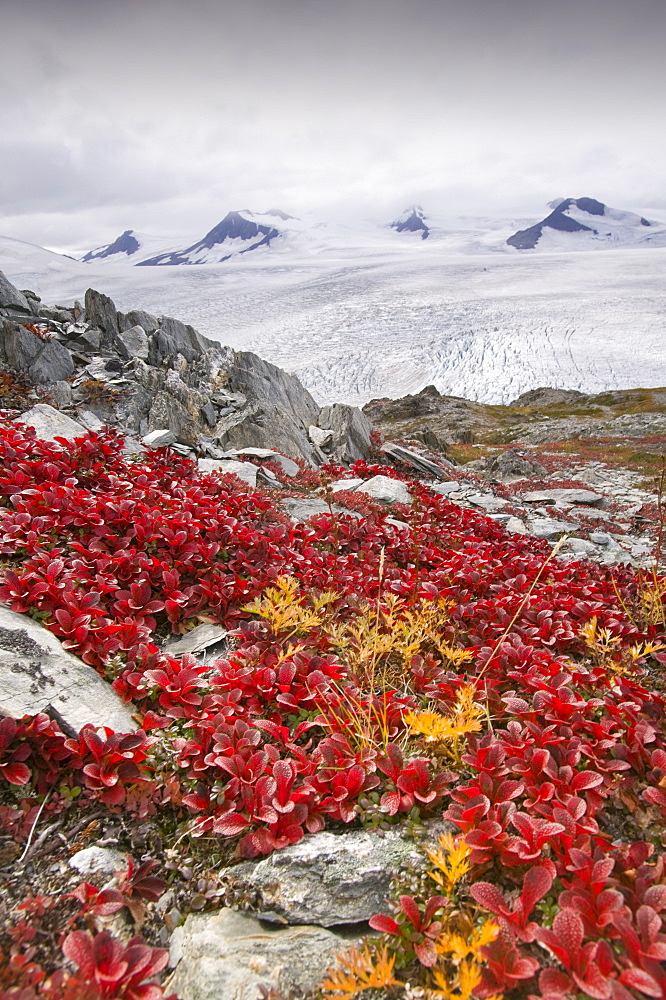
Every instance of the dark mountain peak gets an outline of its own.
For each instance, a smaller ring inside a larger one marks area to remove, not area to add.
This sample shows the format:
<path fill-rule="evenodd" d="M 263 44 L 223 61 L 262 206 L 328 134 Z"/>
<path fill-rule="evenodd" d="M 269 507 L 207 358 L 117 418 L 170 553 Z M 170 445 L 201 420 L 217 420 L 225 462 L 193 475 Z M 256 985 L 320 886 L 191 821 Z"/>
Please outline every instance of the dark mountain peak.
<path fill-rule="evenodd" d="M 159 255 L 142 262 L 137 266 L 167 266 L 200 263 L 200 257 L 218 246 L 223 247 L 226 241 L 237 240 L 247 242 L 248 246 L 237 252 L 244 253 L 256 249 L 260 246 L 270 244 L 271 240 L 281 235 L 279 229 L 257 223 L 245 216 L 253 215 L 248 209 L 240 211 L 231 211 L 199 241 L 183 250 Z M 219 262 L 226 260 L 230 254 L 219 257 Z"/>
<path fill-rule="evenodd" d="M 129 256 L 137 252 L 140 247 L 138 240 L 133 236 L 133 230 L 126 230 L 112 243 L 106 246 L 90 251 L 80 259 L 83 261 L 90 261 L 96 259 L 103 259 L 118 254 L 123 253 Z"/>
<path fill-rule="evenodd" d="M 574 207 L 589 215 L 598 216 L 604 216 L 607 206 L 595 199 L 584 197 L 579 199 L 567 198 L 549 203 L 552 212 L 540 222 L 524 230 L 517 232 L 507 239 L 507 244 L 517 249 L 534 249 L 542 235 L 544 228 L 548 228 L 563 232 L 589 231 L 597 234 L 597 230 L 591 226 L 587 226 L 566 214 L 568 210 Z"/>
<path fill-rule="evenodd" d="M 230 211 L 215 227 L 208 232 L 200 242 L 187 249 L 184 253 L 206 249 L 210 249 L 228 239 L 240 239 L 246 241 L 254 240 L 259 236 L 263 237 L 261 243 L 268 243 L 272 239 L 279 235 L 278 230 L 268 226 L 259 224 L 245 217 L 249 212 Z"/>
<path fill-rule="evenodd" d="M 414 205 L 407 208 L 401 217 L 389 225 L 398 232 L 421 232 L 421 238 L 424 239 L 428 238 L 430 231 L 425 222 L 425 213 L 420 205 Z"/>

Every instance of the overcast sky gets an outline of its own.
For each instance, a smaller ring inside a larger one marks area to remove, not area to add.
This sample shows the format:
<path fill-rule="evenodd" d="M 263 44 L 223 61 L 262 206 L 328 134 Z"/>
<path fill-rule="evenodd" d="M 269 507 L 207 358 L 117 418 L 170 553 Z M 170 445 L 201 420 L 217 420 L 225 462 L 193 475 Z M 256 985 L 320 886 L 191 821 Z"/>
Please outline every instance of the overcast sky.
<path fill-rule="evenodd" d="M 0 233 L 55 248 L 81 248 L 108 242 L 125 228 L 186 238 L 200 236 L 232 208 L 281 208 L 294 214 L 310 211 L 325 218 L 357 215 L 389 219 L 414 200 L 435 212 L 541 218 L 546 202 L 558 196 L 593 196 L 619 208 L 666 208 L 666 131 L 664 127 L 666 7 L 661 0 L 0 0 L 0 24 L 4 41 L 0 69 Z"/>

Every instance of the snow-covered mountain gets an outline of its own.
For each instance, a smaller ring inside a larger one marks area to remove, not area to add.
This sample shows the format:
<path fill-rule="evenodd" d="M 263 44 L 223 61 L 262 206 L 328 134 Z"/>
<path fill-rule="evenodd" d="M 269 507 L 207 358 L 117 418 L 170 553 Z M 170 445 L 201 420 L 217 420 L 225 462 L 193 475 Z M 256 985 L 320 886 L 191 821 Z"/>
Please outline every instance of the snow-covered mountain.
<path fill-rule="evenodd" d="M 80 260 L 87 261 L 105 259 L 117 255 L 123 254 L 129 257 L 137 253 L 141 249 L 141 244 L 134 234 L 134 230 L 125 230 L 116 240 L 109 244 L 98 247 L 86 253 Z"/>
<path fill-rule="evenodd" d="M 507 401 L 537 386 L 549 385 L 595 392 L 607 389 L 666 385 L 666 356 L 663 350 L 663 317 L 666 312 L 666 245 L 658 245 L 666 226 L 643 208 L 631 213 L 589 212 L 590 205 L 580 198 L 558 214 L 589 228 L 564 231 L 545 226 L 536 252 L 548 236 L 594 240 L 591 253 L 585 245 L 528 254 L 506 244 L 512 233 L 530 228 L 529 219 L 495 219 L 423 214 L 430 233 L 425 241 L 417 231 L 398 231 L 381 219 L 329 223 L 304 215 L 297 219 L 280 210 L 260 214 L 240 212 L 210 232 L 220 239 L 176 240 L 132 233 L 140 244 L 140 251 L 76 260 L 18 240 L 0 237 L 0 268 L 17 287 L 33 289 L 45 302 L 74 303 L 91 286 L 111 296 L 123 312 L 135 309 L 177 317 L 214 340 L 253 351 L 298 376 L 320 402 L 364 402 L 373 397 L 413 394 L 432 382 L 442 393 L 493 402 Z M 598 242 L 603 225 L 653 238 L 636 242 Z M 135 266 L 134 262 L 173 255 L 204 262 L 201 266 Z M 266 241 L 260 225 L 279 233 Z"/>
<path fill-rule="evenodd" d="M 610 208 L 592 197 L 558 199 L 550 203 L 551 213 L 539 222 L 515 233 L 507 239 L 507 245 L 520 250 L 532 249 L 549 250 L 579 250 L 636 246 L 666 246 L 666 226 L 634 213 Z"/>
<path fill-rule="evenodd" d="M 427 239 L 430 233 L 429 228 L 425 221 L 426 217 L 425 213 L 420 205 L 415 205 L 406 209 L 399 218 L 390 223 L 390 228 L 394 229 L 398 232 L 420 233 L 422 239 Z"/>
<path fill-rule="evenodd" d="M 159 254 L 137 262 L 138 266 L 160 266 L 193 265 L 224 262 L 237 254 L 244 254 L 262 247 L 268 247 L 272 241 L 282 235 L 275 223 L 293 218 L 287 214 L 277 209 L 259 215 L 247 209 L 242 211 L 231 211 L 202 238 L 193 244 L 183 249 Z"/>

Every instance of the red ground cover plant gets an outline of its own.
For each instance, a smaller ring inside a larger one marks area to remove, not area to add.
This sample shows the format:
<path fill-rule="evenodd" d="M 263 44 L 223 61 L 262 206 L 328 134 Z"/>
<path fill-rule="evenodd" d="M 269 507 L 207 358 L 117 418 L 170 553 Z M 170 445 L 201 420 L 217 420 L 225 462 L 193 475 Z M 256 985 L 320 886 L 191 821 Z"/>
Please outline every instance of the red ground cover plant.
<path fill-rule="evenodd" d="M 478 948 L 486 964 L 473 996 L 634 998 L 666 996 L 666 869 L 662 832 L 666 809 L 666 729 L 663 699 L 654 681 L 663 669 L 664 614 L 661 584 L 631 569 L 557 562 L 545 542 L 506 533 L 490 519 L 458 507 L 405 476 L 415 502 L 396 513 L 409 526 L 396 530 L 378 504 L 358 502 L 364 516 L 323 514 L 301 524 L 290 523 L 268 494 L 246 488 L 236 478 L 199 474 L 193 464 L 162 448 L 129 460 L 116 433 L 89 434 L 75 442 L 39 442 L 31 431 L 8 421 L 0 426 L 0 553 L 4 560 L 0 600 L 41 622 L 133 704 L 142 729 L 129 735 L 85 728 L 74 739 L 44 715 L 0 722 L 0 777 L 14 788 L 15 806 L 0 809 L 1 821 L 22 844 L 47 793 L 49 812 L 100 805 L 145 817 L 168 807 L 185 837 L 236 838 L 238 853 L 251 858 L 296 842 L 307 833 L 356 822 L 371 826 L 443 815 L 457 827 L 471 852 L 468 900 L 500 927 L 495 939 Z M 93 886 L 75 895 L 91 923 L 64 928 L 60 942 L 66 965 L 58 972 L 31 963 L 30 921 L 22 915 L 0 991 L 2 1000 L 126 997 L 153 1000 L 163 993 L 151 980 L 164 967 L 165 955 L 136 939 L 125 944 L 94 924 L 95 906 L 141 907 L 162 891 L 158 872 L 132 868 L 113 898 L 98 899 Z M 378 919 L 388 947 L 426 968 L 438 959 L 438 897 L 402 895 L 394 916 Z M 161 652 L 162 641 L 205 621 L 219 622 L 232 632 L 232 649 L 212 667 Z M 452 708 L 470 684 L 486 711 L 447 744 L 446 726 L 461 723 Z M 394 470 L 360 461 L 349 472 L 356 476 L 398 475 Z M 431 722 L 417 730 L 406 721 L 422 711 Z"/>

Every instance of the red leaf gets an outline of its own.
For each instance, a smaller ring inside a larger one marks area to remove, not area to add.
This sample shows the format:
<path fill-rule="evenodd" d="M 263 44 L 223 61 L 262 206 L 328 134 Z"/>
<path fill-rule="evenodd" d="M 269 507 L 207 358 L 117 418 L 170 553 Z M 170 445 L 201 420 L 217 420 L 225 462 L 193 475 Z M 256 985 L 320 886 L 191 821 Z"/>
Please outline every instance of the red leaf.
<path fill-rule="evenodd" d="M 399 935 L 400 931 L 398 923 L 393 919 L 383 914 L 378 914 L 371 917 L 369 921 L 370 927 L 379 932 L 392 935 Z"/>
<path fill-rule="evenodd" d="M 25 785 L 30 779 L 31 773 L 28 767 L 22 763 L 14 762 L 3 766 L 0 769 L 9 783 L 16 785 Z"/>
<path fill-rule="evenodd" d="M 632 987 L 649 996 L 658 998 L 662 997 L 662 989 L 655 979 L 642 969 L 634 967 L 623 971 L 618 980 L 625 985 Z"/>

